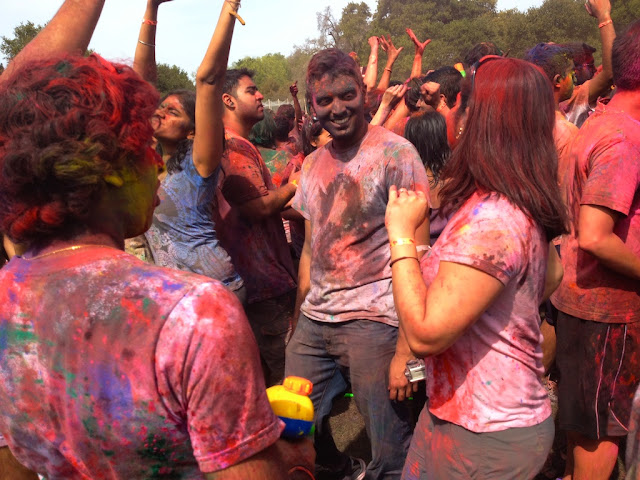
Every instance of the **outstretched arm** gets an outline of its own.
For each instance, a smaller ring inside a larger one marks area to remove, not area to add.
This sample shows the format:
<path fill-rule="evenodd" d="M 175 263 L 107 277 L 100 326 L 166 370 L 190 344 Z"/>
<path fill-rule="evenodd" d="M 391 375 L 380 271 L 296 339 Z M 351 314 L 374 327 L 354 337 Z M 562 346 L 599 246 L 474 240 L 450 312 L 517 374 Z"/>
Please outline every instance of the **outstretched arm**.
<path fill-rule="evenodd" d="M 589 103 L 593 104 L 597 100 L 599 96 L 606 94 L 611 85 L 613 77 L 612 66 L 612 51 L 613 45 L 616 35 L 610 14 L 611 10 L 611 5 L 609 0 L 588 0 L 585 6 L 590 15 L 597 19 L 599 26 L 602 50 L 602 71 L 595 76 L 589 83 Z"/>
<path fill-rule="evenodd" d="M 196 74 L 196 129 L 193 148 L 193 160 L 198 173 L 203 177 L 208 177 L 216 170 L 220 162 L 223 151 L 223 104 L 221 99 L 232 36 L 236 19 L 235 15 L 240 2 L 234 3 L 224 0 L 219 19 L 204 58 Z"/>
<path fill-rule="evenodd" d="M 422 64 L 422 58 L 425 48 L 431 41 L 431 39 L 428 39 L 424 42 L 420 42 L 415 35 L 413 31 L 407 27 L 406 32 L 415 45 L 415 51 L 411 74 L 411 78 L 417 78 L 421 76 Z"/>
<path fill-rule="evenodd" d="M 136 47 L 133 65 L 133 69 L 148 82 L 155 84 L 157 80 L 157 69 L 155 52 L 157 17 L 158 8 L 160 4 L 171 0 L 147 0 L 147 6 L 143 17 L 138 40 Z"/>
<path fill-rule="evenodd" d="M 376 83 L 377 79 L 378 57 L 379 41 L 378 37 L 372 35 L 368 40 L 370 47 L 370 54 L 367 65 L 363 80 L 364 83 L 368 92 L 372 92 L 375 88 Z"/>
<path fill-rule="evenodd" d="M 66 0 L 52 19 L 34 39 L 26 45 L 20 53 L 10 62 L 0 80 L 0 84 L 10 76 L 11 72 L 26 62 L 62 53 L 82 54 L 87 48 L 104 5 L 104 0 Z"/>
<path fill-rule="evenodd" d="M 382 74 L 380 81 L 377 88 L 377 92 L 384 92 L 389 86 L 393 66 L 404 47 L 396 48 L 389 34 L 386 39 L 383 35 L 380 38 L 380 45 L 387 54 L 387 62 Z"/>

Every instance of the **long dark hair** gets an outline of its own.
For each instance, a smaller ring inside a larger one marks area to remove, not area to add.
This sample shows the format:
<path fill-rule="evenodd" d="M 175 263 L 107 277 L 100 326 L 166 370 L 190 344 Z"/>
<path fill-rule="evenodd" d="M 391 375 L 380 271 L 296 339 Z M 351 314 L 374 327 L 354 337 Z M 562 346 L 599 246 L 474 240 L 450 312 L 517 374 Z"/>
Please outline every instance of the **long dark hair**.
<path fill-rule="evenodd" d="M 421 114 L 415 115 L 410 118 L 405 127 L 405 138 L 413 144 L 418 152 L 425 167 L 429 169 L 433 175 L 433 180 L 436 185 L 439 181 L 441 172 L 449 158 L 451 154 L 451 150 L 447 140 L 447 128 L 445 119 L 440 113 L 430 110 Z"/>
<path fill-rule="evenodd" d="M 442 180 L 446 183 L 441 191 L 442 204 L 450 208 L 457 208 L 476 191 L 501 194 L 523 211 L 544 230 L 548 241 L 567 231 L 568 217 L 557 182 L 557 155 L 553 138 L 555 115 L 553 94 L 549 81 L 539 68 L 522 60 L 507 58 L 489 60 L 477 68 L 465 128 L 458 144 L 442 173 Z"/>
<path fill-rule="evenodd" d="M 161 99 L 161 103 L 170 96 L 175 96 L 178 100 L 183 108 L 190 121 L 190 128 L 195 131 L 195 113 L 196 95 L 194 91 L 188 90 L 175 90 L 170 92 Z M 171 174 L 182 170 L 182 162 L 192 147 L 193 141 L 187 137 L 178 142 L 175 153 L 167 160 L 166 164 L 167 172 Z"/>

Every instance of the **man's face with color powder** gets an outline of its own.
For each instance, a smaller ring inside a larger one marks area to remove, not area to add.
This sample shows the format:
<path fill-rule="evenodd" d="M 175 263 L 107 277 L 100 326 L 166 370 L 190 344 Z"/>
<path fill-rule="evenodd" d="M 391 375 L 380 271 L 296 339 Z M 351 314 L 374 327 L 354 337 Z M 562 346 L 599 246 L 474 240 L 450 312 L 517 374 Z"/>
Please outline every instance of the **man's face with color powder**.
<path fill-rule="evenodd" d="M 326 74 L 312 84 L 312 103 L 318 119 L 322 126 L 332 136 L 334 146 L 339 149 L 345 149 L 359 142 L 367 132 L 367 125 L 364 114 L 364 96 L 360 86 L 355 79 L 345 73 L 334 77 Z"/>

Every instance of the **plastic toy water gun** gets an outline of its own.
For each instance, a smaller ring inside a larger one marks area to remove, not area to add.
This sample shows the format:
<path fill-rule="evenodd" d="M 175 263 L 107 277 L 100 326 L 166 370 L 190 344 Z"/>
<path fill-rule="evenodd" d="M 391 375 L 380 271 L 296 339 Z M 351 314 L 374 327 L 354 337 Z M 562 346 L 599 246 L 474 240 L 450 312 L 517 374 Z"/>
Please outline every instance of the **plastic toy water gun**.
<path fill-rule="evenodd" d="M 283 385 L 276 385 L 269 388 L 266 391 L 270 404 L 275 414 L 286 424 L 282 436 L 286 438 L 295 439 L 307 436 L 312 435 L 314 431 L 314 410 L 312 402 L 309 396 L 313 388 L 313 384 L 308 380 L 304 378 L 293 376 L 289 376 L 284 379 Z"/>

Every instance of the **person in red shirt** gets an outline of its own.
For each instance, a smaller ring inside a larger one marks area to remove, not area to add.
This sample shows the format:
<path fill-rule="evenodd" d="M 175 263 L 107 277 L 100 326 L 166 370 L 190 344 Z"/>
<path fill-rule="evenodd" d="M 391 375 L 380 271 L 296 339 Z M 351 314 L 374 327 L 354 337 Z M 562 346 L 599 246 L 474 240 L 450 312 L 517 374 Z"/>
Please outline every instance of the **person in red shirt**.
<path fill-rule="evenodd" d="M 570 156 L 572 168 L 567 169 L 564 182 L 569 192 L 569 205 L 573 218 L 572 232 L 562 238 L 561 253 L 565 274 L 561 285 L 552 298 L 553 305 L 560 311 L 557 323 L 557 364 L 560 372 L 559 393 L 559 410 L 560 426 L 568 432 L 569 447 L 565 478 L 582 479 L 608 479 L 615 465 L 620 440 L 627 435 L 633 395 L 640 382 L 640 217 L 640 79 L 640 22 L 637 21 L 613 43 L 612 64 L 616 93 L 607 105 L 600 105 L 579 131 L 571 147 Z"/>
<path fill-rule="evenodd" d="M 289 333 L 295 300 L 297 277 L 286 238 L 281 215 L 286 205 L 296 192 L 299 172 L 292 173 L 288 182 L 276 189 L 268 168 L 257 149 L 248 139 L 252 127 L 264 117 L 263 97 L 252 78 L 252 72 L 246 69 L 227 70 L 223 90 L 222 101 L 224 105 L 225 151 L 222 160 L 223 175 L 219 185 L 225 201 L 219 213 L 221 220 L 217 223 L 221 243 L 230 255 L 236 269 L 244 280 L 247 291 L 247 304 L 245 309 L 259 346 L 268 385 L 273 385 L 283 380 L 284 370 L 285 340 Z"/>

